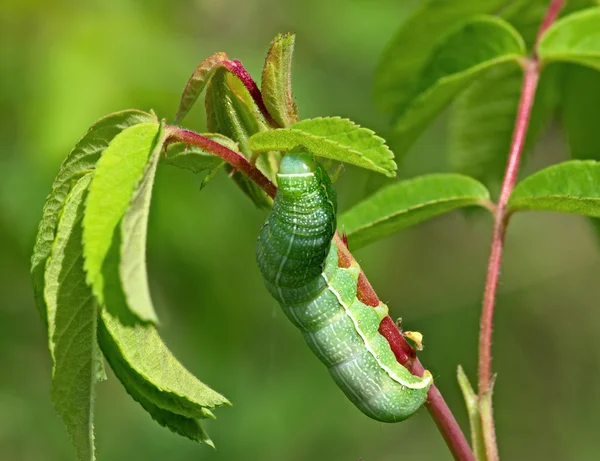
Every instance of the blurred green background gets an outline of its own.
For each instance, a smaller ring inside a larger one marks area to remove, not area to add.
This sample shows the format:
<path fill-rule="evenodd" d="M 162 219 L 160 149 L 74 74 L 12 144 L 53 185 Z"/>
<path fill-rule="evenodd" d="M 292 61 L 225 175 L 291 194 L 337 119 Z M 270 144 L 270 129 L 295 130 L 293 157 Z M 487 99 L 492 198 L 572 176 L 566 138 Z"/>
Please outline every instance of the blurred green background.
<path fill-rule="evenodd" d="M 298 0 L 275 3 L 264 0 L 126 1 L 4 0 L 0 9 L 0 461 L 75 460 L 74 451 L 50 401 L 50 362 L 45 332 L 34 306 L 29 277 L 29 259 L 43 203 L 61 161 L 90 124 L 106 113 L 127 108 L 154 109 L 160 117 L 173 118 L 181 91 L 196 64 L 216 50 L 241 60 L 257 79 L 270 39 L 279 32 L 296 32 L 294 89 L 301 116 L 342 115 L 385 135 L 385 121 L 371 102 L 372 74 L 384 45 L 418 1 Z M 98 386 L 96 436 L 99 460 L 353 460 L 451 460 L 439 433 L 424 409 L 403 424 L 387 425 L 367 419 L 345 399 L 263 287 L 254 259 L 254 244 L 265 213 L 258 210 L 223 176 L 199 194 L 199 178 L 165 166 L 159 170 L 151 218 L 148 255 L 153 294 L 166 342 L 189 369 L 232 401 L 235 406 L 217 411 L 218 420 L 207 424 L 218 451 L 187 441 L 158 426 L 126 393 L 114 376 Z M 541 213 L 516 215 L 508 234 L 495 326 L 494 369 L 498 374 L 495 403 L 500 452 L 506 460 L 597 460 L 600 452 L 600 384 L 599 242 L 584 218 Z M 491 218 L 485 214 L 454 212 L 355 253 L 381 297 L 408 328 L 425 333 L 425 348 L 421 357 L 465 429 L 466 415 L 455 377 L 457 364 L 462 363 L 473 382 L 476 376 L 478 320 L 491 231 Z M 427 131 L 400 167 L 400 177 L 447 170 L 444 116 Z M 348 167 L 337 184 L 342 210 L 356 202 L 381 182 Z M 529 158 L 526 172 L 567 157 L 561 132 L 553 125 Z M 203 112 L 199 106 L 189 118 L 190 126 L 203 131 Z"/>

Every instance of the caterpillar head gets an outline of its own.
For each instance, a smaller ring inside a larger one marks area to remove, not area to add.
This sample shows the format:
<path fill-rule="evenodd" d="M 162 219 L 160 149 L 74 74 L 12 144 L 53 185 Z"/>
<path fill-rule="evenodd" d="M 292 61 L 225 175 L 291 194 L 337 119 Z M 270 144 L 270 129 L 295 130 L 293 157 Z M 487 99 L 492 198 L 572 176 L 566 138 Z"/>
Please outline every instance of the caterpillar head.
<path fill-rule="evenodd" d="M 277 175 L 277 179 L 280 192 L 286 195 L 297 196 L 312 192 L 320 187 L 321 181 L 325 178 L 326 174 L 322 166 L 316 162 L 311 154 L 304 152 L 294 152 L 286 155 L 282 158 Z"/>

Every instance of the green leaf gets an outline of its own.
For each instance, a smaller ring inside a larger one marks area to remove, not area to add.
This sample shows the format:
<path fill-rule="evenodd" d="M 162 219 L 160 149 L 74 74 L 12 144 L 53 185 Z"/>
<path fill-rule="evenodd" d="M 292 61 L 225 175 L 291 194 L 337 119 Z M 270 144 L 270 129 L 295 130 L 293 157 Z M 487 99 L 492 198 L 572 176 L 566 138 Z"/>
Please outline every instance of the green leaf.
<path fill-rule="evenodd" d="M 289 151 L 298 147 L 305 148 L 314 155 L 351 164 L 384 174 L 389 177 L 394 177 L 397 167 L 394 161 L 394 155 L 385 144 L 385 140 L 376 135 L 373 131 L 355 124 L 350 120 L 337 117 L 306 119 L 296 123 L 288 128 L 279 129 L 258 133 L 250 138 L 250 148 L 257 152 L 262 152 L 274 150 L 281 151 Z"/>
<path fill-rule="evenodd" d="M 215 74 L 207 87 L 206 100 L 207 126 L 210 131 L 221 134 L 231 139 L 238 144 L 239 150 L 248 160 L 252 157 L 252 152 L 248 146 L 248 140 L 251 135 L 267 129 L 267 125 L 247 90 L 240 82 L 238 78 L 225 69 L 219 69 Z M 260 208 L 271 208 L 272 200 L 253 182 L 239 172 L 235 172 L 232 178 L 244 193 Z M 266 174 L 261 163 L 257 162 L 257 167 Z M 227 166 L 228 171 L 232 170 Z"/>
<path fill-rule="evenodd" d="M 501 181 L 509 151 L 521 89 L 523 74 L 522 69 L 514 63 L 508 63 L 497 68 L 492 69 L 484 76 L 476 81 L 462 94 L 458 97 L 452 111 L 449 124 L 449 156 L 453 170 L 488 183 L 496 183 Z"/>
<path fill-rule="evenodd" d="M 182 169 L 186 169 L 194 173 L 198 174 L 206 170 L 211 170 L 223 163 L 221 158 L 208 151 L 197 146 L 187 145 L 184 143 L 175 143 L 169 145 L 166 155 L 161 159 L 161 163 L 174 166 Z M 202 136 L 206 137 L 236 152 L 239 152 L 237 143 L 223 135 L 215 133 L 203 133 Z"/>
<path fill-rule="evenodd" d="M 463 395 L 467 409 L 471 432 L 471 442 L 474 454 L 477 461 L 486 461 L 487 459 L 483 438 L 479 409 L 479 402 L 478 397 L 471 386 L 462 366 L 459 365 L 457 372 L 457 379 Z"/>
<path fill-rule="evenodd" d="M 561 120 L 566 136 L 572 157 L 578 159 L 589 159 L 600 160 L 600 72 L 593 69 L 573 65 L 569 65 L 566 75 L 563 91 L 561 116 Z"/>
<path fill-rule="evenodd" d="M 89 173 L 78 180 L 66 199 L 56 231 L 56 237 L 46 264 L 44 297 L 47 305 L 47 314 L 49 347 L 53 363 L 52 372 L 52 400 L 57 412 L 64 422 L 80 460 L 95 460 L 93 417 L 96 381 L 105 376 L 96 340 L 96 331 L 98 307 L 90 288 L 86 285 L 81 240 L 82 235 L 81 222 L 83 215 L 85 194 L 93 175 Z"/>
<path fill-rule="evenodd" d="M 97 164 L 86 202 L 86 208 L 83 223 L 83 243 L 87 280 L 98 300 L 103 301 L 103 288 L 102 265 L 111 244 L 114 230 L 120 222 L 128 207 L 137 185 L 143 174 L 150 155 L 164 137 L 163 130 L 158 123 L 143 123 L 125 129 L 112 140 Z"/>
<path fill-rule="evenodd" d="M 253 134 L 267 129 L 267 125 L 247 90 L 240 82 L 238 78 L 222 67 L 217 71 L 207 87 L 206 102 L 207 124 L 209 131 L 223 135 L 231 139 L 238 144 L 240 151 L 249 159 L 252 153 L 248 145 L 248 138 Z"/>
<path fill-rule="evenodd" d="M 146 261 L 146 242 L 148 222 L 152 192 L 156 171 L 166 136 L 163 124 L 161 124 L 153 150 L 150 154 L 143 174 L 132 197 L 128 208 L 121 221 L 121 241 L 122 241 L 119 270 L 122 285 L 127 301 L 128 308 L 141 320 L 158 324 L 158 318 L 152 303 L 148 281 Z"/>
<path fill-rule="evenodd" d="M 569 15 L 553 24 L 545 33 L 541 39 L 538 48 L 538 54 L 543 64 L 555 61 L 562 61 L 575 63 L 594 68 L 600 71 L 600 7 L 588 9 Z"/>
<path fill-rule="evenodd" d="M 272 42 L 265 63 L 262 74 L 261 83 L 261 90 L 264 102 L 267 109 L 273 118 L 280 126 L 285 127 L 291 125 L 299 120 L 297 111 L 297 107 L 293 99 L 291 77 L 292 60 L 295 40 L 295 34 L 279 34 Z"/>
<path fill-rule="evenodd" d="M 516 186 L 510 198 L 508 205 L 508 212 L 524 210 L 545 210 L 579 214 L 592 217 L 600 217 L 600 163 L 592 160 L 585 161 L 573 160 L 548 167 L 528 177 Z"/>
<path fill-rule="evenodd" d="M 521 35 L 529 50 L 534 45 L 538 32 L 539 27 L 546 13 L 548 6 L 548 0 L 518 0 L 512 2 L 498 14 L 513 26 Z"/>
<path fill-rule="evenodd" d="M 46 307 L 43 296 L 44 288 L 44 271 L 47 259 L 50 254 L 60 213 L 73 181 L 75 181 L 90 170 L 94 168 L 102 152 L 119 132 L 133 125 L 155 121 L 155 117 L 147 113 L 135 110 L 128 110 L 108 115 L 97 121 L 76 145 L 63 162 L 52 186 L 51 191 L 46 200 L 31 260 L 31 271 L 37 307 L 44 321 L 46 321 Z"/>
<path fill-rule="evenodd" d="M 199 96 L 216 71 L 222 66 L 223 62 L 228 60 L 228 56 L 222 52 L 218 52 L 201 62 L 191 76 L 186 85 L 182 94 L 178 110 L 175 119 L 175 123 L 180 123 L 189 112 Z"/>
<path fill-rule="evenodd" d="M 112 244 L 103 264 L 102 273 L 105 281 L 103 294 L 104 304 L 101 314 L 101 327 L 106 330 L 100 344 L 110 364 L 117 361 L 129 370 L 129 381 L 134 381 L 138 389 L 142 389 L 146 397 L 159 407 L 187 417 L 200 418 L 206 417 L 206 410 L 229 403 L 226 399 L 195 378 L 171 353 L 160 338 L 154 326 L 141 323 L 129 310 L 118 274 L 120 241 L 120 235 L 117 229 Z"/>
<path fill-rule="evenodd" d="M 507 20 L 523 36 L 528 49 L 532 49 L 538 34 L 539 27 L 548 9 L 549 4 L 548 0 L 519 0 L 513 2 L 499 13 L 501 17 Z M 559 17 L 563 17 L 576 11 L 594 6 L 598 6 L 600 3 L 598 0 L 568 0 L 561 10 Z"/>
<path fill-rule="evenodd" d="M 122 357 L 117 345 L 112 338 L 103 323 L 99 322 L 98 337 L 102 350 L 115 374 L 122 383 L 129 395 L 143 407 L 155 421 L 174 432 L 195 441 L 215 446 L 203 430 L 198 420 L 193 417 L 187 416 L 162 408 L 153 402 L 158 401 L 160 405 L 162 399 L 153 386 L 145 382 L 129 365 Z M 200 410 L 198 414 L 202 417 L 208 417 L 213 414 L 207 408 L 204 416 Z"/>
<path fill-rule="evenodd" d="M 394 114 L 410 100 L 417 85 L 421 78 L 423 68 L 440 41 L 459 24 L 475 15 L 496 12 L 512 0 L 487 0 L 465 1 L 428 0 L 420 2 L 420 7 L 404 23 L 387 46 L 381 57 L 375 76 L 374 89 L 374 96 L 377 104 L 384 112 L 390 115 Z"/>
<path fill-rule="evenodd" d="M 222 169 L 226 166 L 226 162 L 219 157 L 197 146 L 188 146 L 183 143 L 176 143 L 170 145 L 166 156 L 162 158 L 162 163 L 191 171 L 197 174 L 207 172 L 202 180 L 200 189 L 203 189 L 216 175 Z M 204 133 L 203 136 L 221 144 L 233 151 L 239 152 L 237 143 L 223 135 L 215 133 Z"/>
<path fill-rule="evenodd" d="M 356 249 L 393 234 L 405 228 L 458 208 L 474 205 L 488 206 L 489 193 L 483 185 L 472 178 L 455 174 L 433 174 L 398 182 L 381 189 L 343 214 L 338 222 L 346 233 L 352 248 Z"/>
<path fill-rule="evenodd" d="M 450 137 L 449 141 L 450 161 L 455 171 L 471 176 L 490 185 L 499 185 L 503 177 L 510 148 L 521 91 L 523 77 L 522 68 L 514 63 L 508 63 L 491 70 L 475 82 L 457 98 L 450 117 Z M 559 101 L 562 70 L 560 66 L 553 66 L 545 70 L 540 79 L 528 129 L 525 150 L 525 154 L 533 148 L 540 134 L 550 121 Z"/>
<path fill-rule="evenodd" d="M 185 169 L 197 174 L 213 169 L 224 162 L 221 158 L 197 146 L 189 146 L 184 143 L 174 143 L 169 146 L 167 153 L 161 160 L 162 164 L 170 165 L 181 169 Z"/>
<path fill-rule="evenodd" d="M 447 105 L 455 96 L 485 72 L 494 67 L 510 61 L 517 62 L 525 55 L 525 47 L 522 39 L 512 26 L 499 18 L 491 17 L 478 17 L 463 25 L 445 38 L 436 48 L 421 74 L 421 78 L 410 100 L 398 110 L 392 126 L 396 155 L 404 154 L 427 126 Z"/>

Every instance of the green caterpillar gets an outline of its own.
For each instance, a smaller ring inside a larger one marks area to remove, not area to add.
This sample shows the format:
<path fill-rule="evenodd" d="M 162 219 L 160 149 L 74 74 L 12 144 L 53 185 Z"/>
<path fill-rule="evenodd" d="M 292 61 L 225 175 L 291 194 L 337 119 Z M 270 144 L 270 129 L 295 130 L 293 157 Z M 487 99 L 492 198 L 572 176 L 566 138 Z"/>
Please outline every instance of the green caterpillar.
<path fill-rule="evenodd" d="M 415 376 L 397 362 L 388 342 L 378 331 L 381 320 L 388 314 L 387 305 L 381 304 L 375 309 L 357 300 L 357 282 L 360 270 L 357 263 L 348 268 L 339 268 L 337 248 L 332 242 L 336 227 L 336 197 L 329 178 L 323 167 L 307 153 L 291 153 L 282 159 L 277 176 L 278 188 L 272 211 L 261 231 L 257 245 L 257 260 L 267 289 L 280 304 L 287 316 L 302 332 L 310 348 L 327 367 L 333 378 L 349 399 L 367 416 L 382 422 L 396 422 L 408 418 L 423 404 L 432 381 L 432 375 L 426 371 L 422 377 Z"/>

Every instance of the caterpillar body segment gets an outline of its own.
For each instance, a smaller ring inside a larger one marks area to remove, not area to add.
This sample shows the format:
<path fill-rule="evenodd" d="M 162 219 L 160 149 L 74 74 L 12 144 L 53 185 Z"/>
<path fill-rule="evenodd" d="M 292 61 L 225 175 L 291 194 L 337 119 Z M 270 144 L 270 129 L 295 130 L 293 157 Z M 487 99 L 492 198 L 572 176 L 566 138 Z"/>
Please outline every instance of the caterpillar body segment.
<path fill-rule="evenodd" d="M 267 289 L 279 303 L 287 316 L 302 332 L 307 343 L 316 356 L 325 364 L 334 380 L 352 402 L 367 416 L 382 422 L 396 422 L 408 418 L 423 404 L 432 381 L 431 373 L 427 372 L 421 377 L 414 376 L 396 360 L 388 342 L 378 331 L 381 321 L 387 314 L 387 307 L 383 304 L 376 308 L 364 304 L 357 299 L 357 286 L 360 269 L 356 263 L 348 268 L 339 268 L 337 248 L 332 242 L 336 226 L 336 197 L 327 173 L 308 153 L 291 153 L 282 159 L 277 177 L 279 187 L 274 202 L 273 209 L 261 231 L 257 245 L 257 259 Z"/>

